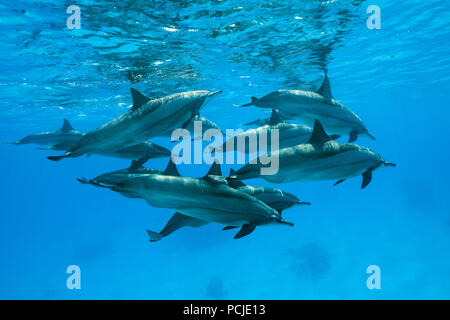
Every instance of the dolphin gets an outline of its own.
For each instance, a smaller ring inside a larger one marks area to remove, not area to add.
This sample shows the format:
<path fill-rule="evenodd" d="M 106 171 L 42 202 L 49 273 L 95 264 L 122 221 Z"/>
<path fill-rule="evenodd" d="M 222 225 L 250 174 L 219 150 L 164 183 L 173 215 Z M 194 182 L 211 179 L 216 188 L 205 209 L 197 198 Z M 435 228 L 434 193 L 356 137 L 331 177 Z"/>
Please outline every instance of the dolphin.
<path fill-rule="evenodd" d="M 261 98 L 252 97 L 250 103 L 240 106 L 254 106 L 262 108 L 277 108 L 285 117 L 299 119 L 309 126 L 313 126 L 315 119 L 319 120 L 327 131 L 337 135 L 349 135 L 349 142 L 353 142 L 357 140 L 358 135 L 365 135 L 375 140 L 375 139 L 368 131 L 366 127 L 358 115 L 342 104 L 334 99 L 331 91 L 330 82 L 326 72 L 323 83 L 317 92 L 304 91 L 300 90 L 278 90 L 268 94 Z"/>
<path fill-rule="evenodd" d="M 387 162 L 378 154 L 364 147 L 358 145 L 333 141 L 325 132 L 320 122 L 316 120 L 311 138 L 308 143 L 278 150 L 272 156 L 279 156 L 279 169 L 277 173 L 273 175 L 260 175 L 261 163 L 253 164 L 248 164 L 238 170 L 231 178 L 237 178 L 242 180 L 260 177 L 272 183 L 301 182 L 325 180 L 337 180 L 336 184 L 342 183 L 345 179 L 361 175 L 363 178 L 361 189 L 365 188 L 370 182 L 372 178 L 372 172 L 382 166 L 396 166 L 395 164 Z"/>
<path fill-rule="evenodd" d="M 217 151 L 222 152 L 234 151 L 235 147 L 239 151 L 246 154 L 250 153 L 249 144 L 245 142 L 245 150 L 239 147 L 238 142 L 247 138 L 251 141 L 259 141 L 259 136 L 265 132 L 267 139 L 267 146 L 266 151 L 271 150 L 271 139 L 269 139 L 272 130 L 278 130 L 279 134 L 278 148 L 280 149 L 305 143 L 310 139 L 312 132 L 312 128 L 302 125 L 285 122 L 283 121 L 276 110 L 272 108 L 272 114 L 269 123 L 263 126 L 253 129 L 246 130 L 246 131 L 231 138 L 233 142 L 234 149 L 230 150 L 226 147 L 230 141 L 226 141 L 221 147 L 216 148 Z"/>
<path fill-rule="evenodd" d="M 281 214 L 283 210 L 287 209 L 295 205 L 310 205 L 309 202 L 300 201 L 295 195 L 285 192 L 279 189 L 266 187 L 255 187 L 247 185 L 236 179 L 230 179 L 227 184 L 235 189 L 255 197 L 276 210 Z M 190 226 L 196 228 L 206 225 L 209 222 L 202 220 L 186 216 L 176 211 L 160 232 L 155 232 L 147 229 L 151 242 L 159 241 L 163 238 L 184 227 Z M 220 166 L 213 165 L 209 172 L 210 175 L 222 176 Z M 222 229 L 227 230 L 237 228 L 233 226 L 227 226 Z M 230 169 L 230 176 L 234 175 L 234 170 Z"/>
<path fill-rule="evenodd" d="M 132 160 L 149 159 L 164 157 L 171 157 L 171 151 L 164 147 L 157 144 L 146 141 L 138 144 L 127 147 L 122 149 L 116 150 L 101 150 L 97 152 L 93 152 L 92 154 L 102 155 L 105 156 L 119 158 Z"/>
<path fill-rule="evenodd" d="M 160 208 L 171 208 L 184 215 L 208 222 L 214 222 L 231 226 L 241 227 L 240 231 L 235 235 L 235 239 L 241 238 L 253 232 L 257 225 L 276 224 L 284 224 L 292 226 L 293 224 L 282 219 L 281 215 L 275 210 L 256 198 L 227 185 L 226 180 L 214 175 L 208 174 L 201 178 L 181 177 L 174 163 L 170 160 L 168 165 L 163 174 L 141 174 L 120 180 L 107 183 L 98 183 L 103 187 L 109 188 L 114 191 L 127 194 L 144 199 L 149 205 Z M 89 179 L 81 182 L 90 183 Z"/>
<path fill-rule="evenodd" d="M 80 140 L 83 135 L 81 132 L 74 130 L 70 123 L 67 119 L 64 119 L 62 127 L 60 129 L 53 131 L 48 131 L 35 134 L 29 135 L 15 142 L 10 143 L 16 145 L 29 144 L 48 145 L 57 144 L 74 145 Z"/>
<path fill-rule="evenodd" d="M 123 149 L 117 150 L 100 150 L 91 152 L 90 154 L 98 155 L 116 158 L 127 159 L 132 160 L 149 159 L 163 157 L 168 157 L 171 155 L 171 151 L 166 148 L 154 143 L 149 142 L 145 141 L 138 144 L 127 147 Z M 43 150 L 68 150 L 64 148 L 65 144 L 57 144 L 51 147 L 41 148 L 37 148 Z"/>
<path fill-rule="evenodd" d="M 141 160 L 132 160 L 130 167 L 103 174 L 100 175 L 92 179 L 80 178 L 77 179 L 80 183 L 85 184 L 90 184 L 95 186 L 102 187 L 112 185 L 119 182 L 135 176 L 151 174 L 163 174 L 164 171 L 155 168 L 151 168 L 143 167 L 143 164 L 147 161 L 145 159 Z M 121 192 L 123 196 L 131 198 L 140 198 L 135 194 L 131 193 Z"/>
<path fill-rule="evenodd" d="M 50 156 L 48 159 L 55 161 L 70 157 L 78 157 L 84 154 L 114 150 L 119 150 L 140 143 L 158 135 L 160 133 L 182 125 L 186 123 L 193 117 L 198 114 L 199 111 L 210 99 L 222 91 L 210 92 L 205 90 L 199 91 L 192 91 L 179 93 L 156 99 L 150 99 L 131 87 L 131 92 L 133 103 L 131 110 L 111 121 L 84 135 L 76 145 L 67 151 L 61 156 Z"/>

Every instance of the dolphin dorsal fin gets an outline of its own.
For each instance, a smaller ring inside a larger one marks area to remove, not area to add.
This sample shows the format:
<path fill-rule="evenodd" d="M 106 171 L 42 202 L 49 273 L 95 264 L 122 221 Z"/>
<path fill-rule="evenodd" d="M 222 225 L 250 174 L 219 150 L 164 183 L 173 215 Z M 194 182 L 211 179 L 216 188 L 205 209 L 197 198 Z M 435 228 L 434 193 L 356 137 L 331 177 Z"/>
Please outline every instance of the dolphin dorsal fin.
<path fill-rule="evenodd" d="M 61 128 L 62 131 L 69 131 L 74 130 L 70 123 L 67 119 L 64 119 L 63 124 Z"/>
<path fill-rule="evenodd" d="M 143 166 L 141 162 L 137 160 L 132 160 L 131 164 L 129 168 L 130 169 L 134 170 L 137 169 L 142 168 Z"/>
<path fill-rule="evenodd" d="M 313 144 L 322 144 L 332 140 L 329 136 L 328 136 L 319 120 L 316 119 L 311 137 L 308 143 Z"/>
<path fill-rule="evenodd" d="M 271 117 L 268 123 L 271 126 L 273 126 L 283 121 L 280 116 L 277 110 L 276 109 L 272 109 L 272 112 Z"/>
<path fill-rule="evenodd" d="M 331 91 L 330 82 L 327 72 L 325 72 L 325 74 L 323 82 L 321 86 L 317 91 L 317 93 L 328 99 L 333 99 L 333 96 Z"/>
<path fill-rule="evenodd" d="M 163 173 L 164 175 L 175 176 L 181 176 L 174 162 L 170 159 L 169 158 L 169 162 L 164 172 Z"/>
<path fill-rule="evenodd" d="M 212 165 L 211 166 L 208 172 L 204 177 L 212 175 L 215 176 L 222 176 L 222 172 L 220 164 L 216 159 Z"/>
<path fill-rule="evenodd" d="M 133 107 L 132 105 L 132 110 L 136 110 L 137 109 L 151 100 L 149 97 L 147 97 L 137 90 L 133 88 L 130 88 L 131 93 L 132 97 Z"/>

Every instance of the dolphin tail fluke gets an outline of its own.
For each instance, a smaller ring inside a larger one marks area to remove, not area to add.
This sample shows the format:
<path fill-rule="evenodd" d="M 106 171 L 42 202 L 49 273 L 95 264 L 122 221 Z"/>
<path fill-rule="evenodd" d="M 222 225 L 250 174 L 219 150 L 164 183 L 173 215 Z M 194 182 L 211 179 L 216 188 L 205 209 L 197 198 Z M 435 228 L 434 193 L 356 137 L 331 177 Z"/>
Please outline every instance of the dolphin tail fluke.
<path fill-rule="evenodd" d="M 233 104 L 234 107 L 246 107 L 255 105 L 258 100 L 259 99 L 255 97 L 251 97 L 251 102 L 246 104 L 240 105 Z"/>
<path fill-rule="evenodd" d="M 151 242 L 155 242 L 161 240 L 163 237 L 160 233 L 152 231 L 147 229 L 148 230 L 146 230 L 150 238 L 149 241 Z"/>
<path fill-rule="evenodd" d="M 256 227 L 256 225 L 254 224 L 244 224 L 240 230 L 234 237 L 234 239 L 239 239 L 248 235 L 254 231 Z"/>

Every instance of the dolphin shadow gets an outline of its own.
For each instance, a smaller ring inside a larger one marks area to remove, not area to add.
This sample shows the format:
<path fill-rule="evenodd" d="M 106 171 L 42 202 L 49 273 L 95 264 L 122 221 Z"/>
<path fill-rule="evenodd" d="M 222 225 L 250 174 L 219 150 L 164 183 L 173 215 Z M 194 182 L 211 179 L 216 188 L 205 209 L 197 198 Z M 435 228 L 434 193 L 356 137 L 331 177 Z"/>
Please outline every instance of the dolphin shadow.
<path fill-rule="evenodd" d="M 96 242 L 89 242 L 77 245 L 74 249 L 72 254 L 75 261 L 89 262 L 94 261 L 100 260 L 108 256 L 112 255 L 116 252 L 114 248 L 113 244 L 107 241 L 98 241 Z"/>
<path fill-rule="evenodd" d="M 227 291 L 226 290 L 222 279 L 216 277 L 212 277 L 206 287 L 206 296 L 208 299 L 219 300 L 223 300 L 225 299 L 227 295 Z"/>
<path fill-rule="evenodd" d="M 288 250 L 287 254 L 291 257 L 290 266 L 291 271 L 298 277 L 308 280 L 314 281 L 314 282 L 324 278 L 331 268 L 331 257 L 329 251 L 324 247 L 316 243 L 309 243 L 297 249 Z"/>

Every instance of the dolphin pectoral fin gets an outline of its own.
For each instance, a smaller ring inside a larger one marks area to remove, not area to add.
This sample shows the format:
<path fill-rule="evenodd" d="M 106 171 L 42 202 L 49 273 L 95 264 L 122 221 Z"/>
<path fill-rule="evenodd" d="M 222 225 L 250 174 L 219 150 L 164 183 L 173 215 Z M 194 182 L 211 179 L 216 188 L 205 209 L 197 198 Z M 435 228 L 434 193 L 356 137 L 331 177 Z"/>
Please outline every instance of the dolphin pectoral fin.
<path fill-rule="evenodd" d="M 146 230 L 150 238 L 149 241 L 151 242 L 155 242 L 160 240 L 164 237 L 161 234 L 147 229 L 148 230 Z"/>
<path fill-rule="evenodd" d="M 239 239 L 248 235 L 254 231 L 256 227 L 256 225 L 254 224 L 244 224 L 240 230 L 234 237 L 234 239 Z"/>
<path fill-rule="evenodd" d="M 372 169 L 369 169 L 362 174 L 363 179 L 361 187 L 361 189 L 363 189 L 371 182 L 372 178 Z"/>
<path fill-rule="evenodd" d="M 345 181 L 347 179 L 342 179 L 340 180 L 339 180 L 332 185 L 335 186 Z"/>
<path fill-rule="evenodd" d="M 63 156 L 49 156 L 46 158 L 52 161 L 58 161 L 67 157 L 66 155 L 61 155 Z"/>
<path fill-rule="evenodd" d="M 226 227 L 222 228 L 222 231 L 225 231 L 233 229 L 238 228 L 237 226 L 224 226 Z"/>
<path fill-rule="evenodd" d="M 356 131 L 352 131 L 349 135 L 349 138 L 348 142 L 351 143 L 356 141 L 358 137 L 358 136 Z"/>

